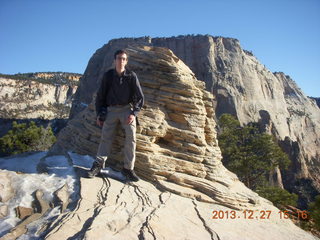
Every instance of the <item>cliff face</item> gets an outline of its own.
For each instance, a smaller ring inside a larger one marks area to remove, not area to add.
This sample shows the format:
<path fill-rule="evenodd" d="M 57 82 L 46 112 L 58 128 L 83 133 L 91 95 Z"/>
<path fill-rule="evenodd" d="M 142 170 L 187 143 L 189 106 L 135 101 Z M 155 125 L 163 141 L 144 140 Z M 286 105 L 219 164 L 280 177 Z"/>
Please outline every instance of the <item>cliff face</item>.
<path fill-rule="evenodd" d="M 13 120 L 18 120 L 22 121 L 31 119 L 35 120 L 50 121 L 56 119 L 61 119 L 65 120 L 69 118 L 69 114 L 71 107 L 72 99 L 77 89 L 77 81 L 79 81 L 79 74 L 45 73 L 28 73 L 30 74 L 10 75 L 0 75 L 0 117 L 2 125 L 0 133 L 2 135 L 9 129 Z"/>
<path fill-rule="evenodd" d="M 294 185 L 302 179 L 311 179 L 314 187 L 319 193 L 320 187 L 320 132 L 320 111 L 315 102 L 306 97 L 291 79 L 282 73 L 272 73 L 254 57 L 252 53 L 241 48 L 238 40 L 228 38 L 205 36 L 184 36 L 186 37 L 159 38 L 115 39 L 97 51 L 91 59 L 85 73 L 72 108 L 72 116 L 83 109 L 85 105 L 91 102 L 92 96 L 96 89 L 104 71 L 112 65 L 112 54 L 116 49 L 123 48 L 129 45 L 140 45 L 159 46 L 169 48 L 194 72 L 197 79 L 205 81 L 206 89 L 214 94 L 215 98 L 214 110 L 217 118 L 224 113 L 230 113 L 238 117 L 239 121 L 243 124 L 250 122 L 260 122 L 265 129 L 276 136 L 293 161 L 292 169 L 277 178 L 284 181 L 285 186 L 295 192 Z"/>
<path fill-rule="evenodd" d="M 71 106 L 71 97 L 76 89 L 65 85 L 57 85 L 45 84 L 34 81 L 25 81 L 0 78 L 0 91 L 1 89 L 0 98 L 2 103 L 0 108 L 1 118 L 27 119 L 44 118 L 42 119 L 64 118 L 68 118 L 69 113 L 67 108 Z M 62 108 L 66 106 L 66 110 Z"/>
<path fill-rule="evenodd" d="M 291 171 L 285 173 L 282 178 L 287 189 L 298 192 L 293 185 L 299 185 L 300 179 L 311 179 L 314 187 L 319 193 L 320 187 L 320 116 L 320 112 L 315 102 L 309 99 L 290 78 L 282 73 L 272 73 L 255 58 L 252 53 L 241 49 L 239 42 L 235 39 L 215 38 L 208 36 L 198 37 L 156 39 L 155 44 L 168 47 L 191 68 L 198 78 L 204 80 L 208 89 L 213 92 L 217 100 L 216 112 L 217 118 L 223 113 L 230 113 L 238 117 L 239 121 L 243 124 L 250 122 L 259 122 L 269 132 L 276 136 L 293 161 Z M 199 68 L 198 59 L 201 59 L 202 64 Z"/>

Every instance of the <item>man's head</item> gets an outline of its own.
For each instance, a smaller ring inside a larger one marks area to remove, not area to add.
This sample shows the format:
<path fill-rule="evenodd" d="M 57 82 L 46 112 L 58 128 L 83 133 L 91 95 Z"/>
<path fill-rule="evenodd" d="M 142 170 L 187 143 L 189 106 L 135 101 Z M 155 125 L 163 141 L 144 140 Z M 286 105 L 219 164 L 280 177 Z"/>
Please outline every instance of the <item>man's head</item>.
<path fill-rule="evenodd" d="M 127 65 L 128 59 L 128 55 L 126 51 L 124 50 L 117 50 L 114 54 L 114 58 L 116 70 L 118 74 L 122 74 L 125 70 L 125 66 Z"/>

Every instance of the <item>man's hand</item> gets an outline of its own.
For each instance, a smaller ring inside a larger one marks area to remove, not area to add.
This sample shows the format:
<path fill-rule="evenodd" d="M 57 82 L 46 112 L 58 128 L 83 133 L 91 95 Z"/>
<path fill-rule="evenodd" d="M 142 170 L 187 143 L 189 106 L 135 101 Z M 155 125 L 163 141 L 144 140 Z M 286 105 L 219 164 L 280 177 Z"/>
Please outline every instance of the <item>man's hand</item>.
<path fill-rule="evenodd" d="M 131 114 L 130 114 L 127 119 L 127 124 L 129 125 L 134 121 L 135 117 L 135 115 Z"/>
<path fill-rule="evenodd" d="M 102 127 L 104 122 L 105 121 L 100 121 L 98 116 L 96 122 L 99 127 Z"/>

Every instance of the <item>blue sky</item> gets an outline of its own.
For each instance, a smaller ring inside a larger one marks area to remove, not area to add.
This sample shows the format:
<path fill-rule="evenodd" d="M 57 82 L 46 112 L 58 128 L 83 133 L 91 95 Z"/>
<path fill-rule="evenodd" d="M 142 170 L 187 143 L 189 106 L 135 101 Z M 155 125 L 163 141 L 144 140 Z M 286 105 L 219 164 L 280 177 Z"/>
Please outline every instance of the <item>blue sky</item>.
<path fill-rule="evenodd" d="M 298 85 L 306 95 L 320 97 L 320 0 L 188 0 L 165 0 L 161 1 L 133 0 L 112 1 L 106 0 L 0 0 L 0 73 L 11 74 L 22 72 L 61 71 L 83 73 L 90 58 L 96 50 L 113 38 L 149 36 L 154 37 L 168 37 L 187 34 L 209 34 L 213 36 L 219 36 L 237 38 L 244 49 L 252 51 L 262 64 L 272 71 L 282 71 L 296 81 Z"/>

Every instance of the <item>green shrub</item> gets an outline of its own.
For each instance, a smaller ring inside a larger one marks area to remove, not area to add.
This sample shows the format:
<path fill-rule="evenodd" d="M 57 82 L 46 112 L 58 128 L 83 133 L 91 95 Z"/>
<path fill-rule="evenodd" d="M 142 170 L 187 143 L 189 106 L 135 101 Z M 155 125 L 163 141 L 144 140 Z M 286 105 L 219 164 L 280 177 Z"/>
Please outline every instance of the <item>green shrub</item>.
<path fill-rule="evenodd" d="M 56 140 L 56 139 L 51 128 L 52 127 L 44 128 L 42 126 L 38 127 L 32 120 L 29 124 L 24 123 L 18 124 L 15 120 L 12 124 L 12 129 L 8 131 L 9 132 L 0 139 L 0 150 L 2 154 L 7 155 L 17 154 L 25 152 L 34 151 L 44 151 L 48 149 Z"/>
<path fill-rule="evenodd" d="M 311 217 L 314 221 L 315 225 L 314 226 L 316 229 L 320 231 L 320 195 L 316 196 L 316 197 L 314 202 L 309 203 L 308 209 Z"/>
<path fill-rule="evenodd" d="M 297 197 L 297 195 L 293 193 L 294 194 L 289 193 L 287 190 L 276 187 L 269 186 L 267 187 L 258 187 L 256 191 L 259 195 L 269 200 L 278 207 L 287 205 L 296 206 L 297 206 L 298 195 Z"/>

